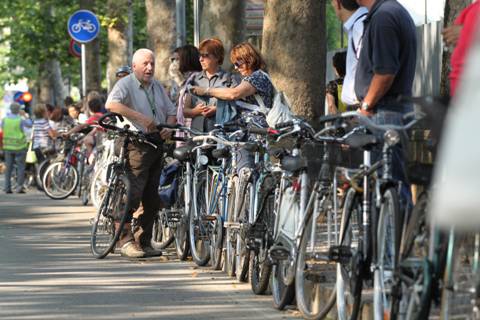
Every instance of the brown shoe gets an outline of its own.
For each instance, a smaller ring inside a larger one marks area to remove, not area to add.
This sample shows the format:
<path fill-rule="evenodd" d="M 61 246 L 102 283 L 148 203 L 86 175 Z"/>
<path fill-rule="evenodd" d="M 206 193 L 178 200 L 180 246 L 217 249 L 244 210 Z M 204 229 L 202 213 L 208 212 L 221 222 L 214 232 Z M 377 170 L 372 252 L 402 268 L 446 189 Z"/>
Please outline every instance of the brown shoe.
<path fill-rule="evenodd" d="M 128 242 L 122 246 L 120 252 L 122 256 L 132 258 L 140 258 L 145 257 L 146 253 L 137 246 L 134 242 L 130 241 L 131 242 Z"/>
<path fill-rule="evenodd" d="M 162 251 L 154 249 L 154 248 L 150 246 L 146 246 L 141 249 L 145 252 L 145 257 L 151 257 L 162 256 Z"/>

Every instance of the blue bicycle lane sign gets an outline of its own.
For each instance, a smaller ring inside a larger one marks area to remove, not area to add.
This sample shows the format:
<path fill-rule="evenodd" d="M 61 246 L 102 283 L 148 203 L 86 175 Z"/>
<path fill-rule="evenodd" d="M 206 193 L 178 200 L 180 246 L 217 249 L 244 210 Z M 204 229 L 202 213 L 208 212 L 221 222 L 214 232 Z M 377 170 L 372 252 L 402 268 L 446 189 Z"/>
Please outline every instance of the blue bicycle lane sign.
<path fill-rule="evenodd" d="M 100 24 L 98 19 L 96 15 L 92 12 L 88 10 L 78 10 L 73 14 L 69 17 L 68 24 L 68 31 L 72 39 L 80 43 L 87 43 L 95 39 L 99 32 L 100 28 Z"/>

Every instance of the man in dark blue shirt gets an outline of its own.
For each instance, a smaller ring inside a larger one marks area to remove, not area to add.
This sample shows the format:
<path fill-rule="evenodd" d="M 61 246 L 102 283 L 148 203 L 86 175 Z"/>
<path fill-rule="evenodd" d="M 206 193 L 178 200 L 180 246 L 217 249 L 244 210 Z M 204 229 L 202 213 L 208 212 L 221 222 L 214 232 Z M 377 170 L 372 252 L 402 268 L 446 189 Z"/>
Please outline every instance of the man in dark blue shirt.
<path fill-rule="evenodd" d="M 417 46 L 415 25 L 410 15 L 404 7 L 395 0 L 357 0 L 358 5 L 368 7 L 369 13 L 364 22 L 365 28 L 355 81 L 355 90 L 357 97 L 361 103 L 361 113 L 368 116 L 372 116 L 372 120 L 378 124 L 386 124 L 403 125 L 403 114 L 412 111 L 412 106 L 398 101 L 400 95 L 411 96 L 416 64 L 416 52 Z M 411 202 L 411 194 L 405 168 L 405 146 L 396 145 L 393 150 L 393 158 L 392 175 L 394 179 L 402 182 L 401 197 L 404 209 L 409 209 Z M 372 161 L 377 161 L 381 156 L 380 150 L 375 150 L 372 154 Z M 380 137 L 384 132 L 377 132 Z"/>
<path fill-rule="evenodd" d="M 357 0 L 358 4 L 369 8 L 369 13 L 365 21 L 365 30 L 357 70 L 355 82 L 355 90 L 357 97 L 362 103 L 362 113 L 370 115 L 380 110 L 388 110 L 402 113 L 406 111 L 396 100 L 399 95 L 411 96 L 412 92 L 412 87 L 416 63 L 416 34 L 414 22 L 405 8 L 395 0 Z"/>

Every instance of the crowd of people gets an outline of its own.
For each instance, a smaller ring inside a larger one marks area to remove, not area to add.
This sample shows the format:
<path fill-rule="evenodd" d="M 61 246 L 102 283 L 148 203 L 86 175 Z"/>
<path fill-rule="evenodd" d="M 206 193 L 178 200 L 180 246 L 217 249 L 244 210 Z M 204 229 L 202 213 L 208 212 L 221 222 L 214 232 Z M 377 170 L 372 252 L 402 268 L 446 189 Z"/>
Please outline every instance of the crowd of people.
<path fill-rule="evenodd" d="M 30 114 L 25 111 L 25 106 L 15 102 L 11 103 L 4 118 L 0 123 L 0 149 L 4 162 L 5 179 L 4 190 L 6 194 L 27 192 L 25 185 L 25 169 L 28 162 L 40 163 L 50 156 L 55 156 L 56 152 L 54 140 L 58 137 L 67 137 L 71 134 L 80 131 L 90 125 L 94 124 L 105 110 L 105 97 L 98 92 L 92 91 L 82 100 L 76 103 L 69 95 L 63 100 L 65 107 L 55 106 L 48 103 L 39 103 L 34 106 Z M 96 131 L 95 129 L 81 140 L 87 146 L 87 150 L 91 153 L 95 143 L 94 138 Z M 130 67 L 125 66 L 118 69 L 116 73 L 117 80 L 131 73 Z M 12 185 L 17 189 L 13 190 Z M 12 181 L 13 176 L 16 180 Z"/>
<path fill-rule="evenodd" d="M 10 106 L 10 113 L 2 122 L 4 155 L 7 168 L 5 178 L 5 193 L 12 193 L 10 177 L 15 163 L 17 168 L 17 192 L 25 192 L 22 179 L 29 138 L 24 132 L 26 128 L 33 128 L 32 148 L 39 160 L 50 152 L 53 139 L 58 136 L 66 136 L 84 129 L 95 122 L 106 111 L 115 112 L 127 118 L 139 130 L 149 134 L 157 131 L 156 125 L 163 123 L 180 123 L 202 131 L 209 131 L 217 124 L 232 120 L 241 114 L 251 112 L 262 106 L 268 109 L 272 108 L 274 87 L 261 54 L 252 44 L 246 42 L 235 45 L 228 54 L 236 73 L 222 69 L 226 52 L 221 40 L 216 38 L 202 40 L 198 48 L 188 44 L 172 51 L 169 73 L 171 80 L 166 87 L 154 79 L 155 54 L 147 49 L 138 49 L 133 56 L 131 67 L 122 67 L 117 71 L 118 80 L 106 100 L 96 92 L 92 92 L 80 102 L 66 101 L 66 108 L 53 107 L 47 104 L 39 104 L 33 108 L 33 122 L 17 103 Z M 395 0 L 330 0 L 332 5 L 348 36 L 347 51 L 334 55 L 333 62 L 338 78 L 327 85 L 326 100 L 330 113 L 357 110 L 363 114 L 371 117 L 379 124 L 400 124 L 404 114 L 412 110 L 412 106 L 397 99 L 401 96 L 411 96 L 417 57 L 417 43 L 415 25 L 408 11 Z M 162 153 L 147 146 L 129 145 L 128 152 L 129 176 L 134 192 L 130 201 L 131 212 L 120 241 L 122 254 L 131 257 L 161 254 L 150 247 L 150 242 L 153 217 L 159 206 L 157 190 L 163 161 Z M 452 85 L 460 78 L 464 58 L 471 36 L 479 2 L 475 1 L 458 20 L 455 27 L 445 29 L 444 37 L 447 44 L 454 45 L 458 43 L 452 58 Z M 404 151 L 399 147 L 394 156 L 395 178 L 404 181 L 404 202 L 407 206 L 411 197 L 408 182 L 403 174 Z M 163 129 L 157 136 L 156 141 L 161 150 L 163 142 L 173 133 L 168 129 Z M 95 147 L 94 130 L 85 136 L 84 141 L 90 152 Z M 134 216 L 138 222 L 132 231 L 131 220 Z M 265 119 L 260 117 L 257 121 L 266 125 Z"/>

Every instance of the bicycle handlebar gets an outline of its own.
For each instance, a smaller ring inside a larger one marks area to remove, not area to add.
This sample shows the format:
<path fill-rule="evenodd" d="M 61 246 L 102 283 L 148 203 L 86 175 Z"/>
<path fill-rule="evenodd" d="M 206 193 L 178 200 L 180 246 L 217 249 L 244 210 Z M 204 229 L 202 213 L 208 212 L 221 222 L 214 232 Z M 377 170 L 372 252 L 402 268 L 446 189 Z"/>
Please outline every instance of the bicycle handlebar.
<path fill-rule="evenodd" d="M 118 118 L 119 120 L 123 122 L 124 120 L 123 116 L 117 113 L 110 112 L 105 114 L 101 117 L 98 120 L 98 124 L 102 127 L 109 130 L 114 130 L 118 131 L 122 129 L 104 122 L 106 121 L 104 120 Z"/>

